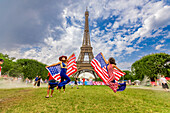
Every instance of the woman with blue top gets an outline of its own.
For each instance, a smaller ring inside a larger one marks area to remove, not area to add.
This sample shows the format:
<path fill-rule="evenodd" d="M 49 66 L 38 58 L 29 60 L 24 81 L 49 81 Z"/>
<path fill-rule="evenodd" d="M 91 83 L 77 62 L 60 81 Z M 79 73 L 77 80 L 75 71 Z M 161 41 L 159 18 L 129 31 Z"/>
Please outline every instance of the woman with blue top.
<path fill-rule="evenodd" d="M 65 81 L 61 81 L 58 85 L 59 92 L 60 90 L 61 92 L 61 87 L 62 87 L 71 81 L 71 79 L 66 75 L 67 69 L 67 63 L 71 57 L 72 55 L 67 59 L 67 56 L 60 56 L 59 59 L 61 61 L 55 64 L 53 64 L 49 66 L 46 67 L 56 66 L 54 65 L 59 65 L 59 63 L 61 67 L 60 76 L 61 77 L 64 79 L 65 79 Z"/>

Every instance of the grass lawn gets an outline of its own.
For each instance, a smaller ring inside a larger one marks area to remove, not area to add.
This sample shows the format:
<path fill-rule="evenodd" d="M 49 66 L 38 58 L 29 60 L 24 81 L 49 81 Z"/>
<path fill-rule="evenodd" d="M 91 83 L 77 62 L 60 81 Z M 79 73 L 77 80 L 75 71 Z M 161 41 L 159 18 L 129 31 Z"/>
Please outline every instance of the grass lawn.
<path fill-rule="evenodd" d="M 135 89 L 127 88 L 125 91 L 121 92 L 114 93 L 109 87 L 105 86 L 80 86 L 80 89 L 76 89 L 76 87 L 73 88 L 75 89 L 71 89 L 70 86 L 67 86 L 66 93 L 59 93 L 56 89 L 52 98 L 45 98 L 46 94 L 46 88 L 29 88 L 7 89 L 0 89 L 0 112 L 14 113 L 17 112 L 24 112 L 35 113 L 40 112 L 44 113 L 49 112 L 61 112 L 59 113 L 66 112 L 95 112 L 93 113 L 102 112 L 114 112 L 125 113 L 138 112 L 136 113 L 143 112 L 141 113 L 148 112 L 155 112 L 170 113 L 170 92 L 160 91 L 147 90 L 141 89 Z"/>

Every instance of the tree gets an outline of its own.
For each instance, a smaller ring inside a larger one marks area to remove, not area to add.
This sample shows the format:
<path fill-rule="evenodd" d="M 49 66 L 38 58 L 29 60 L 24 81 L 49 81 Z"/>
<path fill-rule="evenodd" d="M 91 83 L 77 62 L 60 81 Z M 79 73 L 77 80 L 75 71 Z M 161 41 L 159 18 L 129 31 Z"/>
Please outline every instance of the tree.
<path fill-rule="evenodd" d="M 15 63 L 17 62 L 14 62 L 12 67 L 8 72 L 9 75 L 13 77 L 19 77 L 24 75 L 23 70 L 24 69 L 20 66 L 19 65 L 19 64 Z"/>
<path fill-rule="evenodd" d="M 46 65 L 42 63 L 35 60 L 29 59 L 18 59 L 17 61 L 13 61 L 16 59 L 13 57 L 9 57 L 9 55 L 0 53 L 0 58 L 4 60 L 4 63 L 2 65 L 3 69 L 2 67 L 2 74 L 6 74 L 10 76 L 15 77 L 24 76 L 22 77 L 31 79 L 35 78 L 38 75 L 42 77 L 42 79 L 46 79 L 47 77 L 48 72 L 45 68 Z"/>
<path fill-rule="evenodd" d="M 153 78 L 157 77 L 158 74 L 163 74 L 170 77 L 170 73 L 169 68 L 170 70 L 170 64 L 168 63 L 170 60 L 170 55 L 165 53 L 158 53 L 154 54 L 151 54 L 143 57 L 139 60 L 132 64 L 131 68 L 132 72 L 132 74 L 136 76 L 136 78 L 141 80 L 143 79 L 145 75 L 149 77 L 149 78 Z"/>
<path fill-rule="evenodd" d="M 27 77 L 30 79 L 32 79 L 36 77 L 37 76 L 41 76 L 43 80 L 47 78 L 47 76 L 48 72 L 45 68 L 46 65 L 42 63 L 32 59 L 20 59 L 15 62 L 20 66 L 18 67 L 22 67 L 22 71 L 24 75 L 24 78 L 28 78 Z"/>
<path fill-rule="evenodd" d="M 5 74 L 9 74 L 10 71 L 14 66 L 15 65 L 13 61 L 7 54 L 3 55 L 4 54 L 0 53 L 0 58 L 4 60 L 4 63 L 2 65 L 2 75 Z"/>
<path fill-rule="evenodd" d="M 126 70 L 122 71 L 126 73 L 127 74 L 119 79 L 122 80 L 124 79 L 125 80 L 131 80 L 131 81 L 135 80 L 135 76 L 130 72 L 132 71 Z"/>
<path fill-rule="evenodd" d="M 96 81 L 103 81 L 99 76 Z"/>

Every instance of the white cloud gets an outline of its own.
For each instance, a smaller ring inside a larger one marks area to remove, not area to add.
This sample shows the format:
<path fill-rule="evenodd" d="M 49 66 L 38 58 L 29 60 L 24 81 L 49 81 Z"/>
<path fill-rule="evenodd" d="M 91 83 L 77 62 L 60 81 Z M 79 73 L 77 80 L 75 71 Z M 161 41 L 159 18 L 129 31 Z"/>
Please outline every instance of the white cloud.
<path fill-rule="evenodd" d="M 97 22 L 94 21 L 93 23 L 93 27 L 97 27 Z"/>
<path fill-rule="evenodd" d="M 113 24 L 109 22 L 109 25 L 108 23 L 107 27 L 111 27 L 112 25 Z"/>
<path fill-rule="evenodd" d="M 152 35 L 151 34 L 153 30 L 159 30 L 157 29 L 162 28 L 168 25 L 170 25 L 170 15 L 167 14 L 170 12 L 170 6 L 165 6 L 163 7 L 155 13 L 147 18 L 146 18 L 142 27 L 138 29 L 138 31 L 133 34 L 134 38 L 136 38 L 140 37 L 140 38 L 137 43 L 140 43 L 143 39 L 143 37 L 152 37 Z M 161 30 L 160 31 L 161 33 Z"/>
<path fill-rule="evenodd" d="M 111 27 L 115 29 L 119 27 L 119 23 L 117 22 L 115 22 L 113 26 Z"/>
<path fill-rule="evenodd" d="M 161 50 L 159 49 L 165 45 L 158 45 L 154 48 L 157 50 Z"/>
<path fill-rule="evenodd" d="M 135 51 L 138 51 L 140 49 L 135 49 L 132 47 L 126 47 L 126 49 L 125 49 L 127 52 L 127 54 L 130 54 Z"/>
<path fill-rule="evenodd" d="M 44 44 L 37 45 L 40 49 L 38 52 L 34 47 L 30 47 L 30 49 L 21 53 L 20 50 L 22 47 L 12 51 L 7 51 L 3 50 L 4 52 L 10 54 L 8 55 L 14 56 L 18 58 L 32 58 L 48 64 L 55 63 L 60 55 L 69 55 L 73 52 L 75 52 L 77 57 L 78 57 L 80 49 L 82 43 L 84 24 L 84 14 L 86 6 L 88 6 L 89 14 L 89 24 L 96 28 L 91 30 L 91 37 L 94 55 L 102 51 L 106 58 L 111 57 L 109 56 L 119 57 L 127 54 L 131 54 L 135 51 L 139 51 L 140 47 L 132 45 L 132 41 L 139 37 L 141 37 L 138 42 L 139 44 L 145 36 L 149 37 L 152 30 L 156 30 L 161 27 L 168 25 L 170 21 L 170 15 L 167 14 L 170 10 L 170 6 L 164 6 L 164 3 L 162 1 L 158 2 L 154 2 L 146 0 L 119 0 L 115 1 L 101 0 L 96 0 L 90 1 L 86 0 L 84 1 L 80 1 L 72 3 L 69 6 L 65 7 L 62 13 L 62 26 L 55 26 L 47 29 L 48 33 L 44 40 Z M 98 22 L 107 19 L 114 16 L 117 16 L 114 23 L 109 22 L 105 27 L 107 31 L 100 29 Z M 59 38 L 56 39 L 52 34 L 58 31 L 63 31 Z M 119 62 L 121 68 L 125 68 L 131 65 L 131 63 L 123 63 Z M 154 49 L 159 50 L 163 45 L 159 45 Z M 67 18 L 69 18 L 71 22 L 71 25 L 67 23 Z M 141 25 L 143 26 L 135 32 L 133 31 Z M 125 28 L 119 30 L 116 28 L 120 28 L 121 25 Z M 162 30 L 158 30 L 157 36 L 161 31 Z M 124 35 L 128 32 L 131 35 Z M 99 19 L 100 21 L 97 21 Z"/>
<path fill-rule="evenodd" d="M 84 32 L 80 29 L 73 26 L 69 27 L 68 26 L 65 30 L 65 33 L 60 37 L 63 37 L 59 40 L 54 40 L 54 38 L 52 37 L 45 38 L 44 41 L 45 44 L 39 46 L 40 50 L 38 53 L 34 47 L 29 48 L 31 49 L 29 50 L 28 50 L 23 53 L 20 52 L 20 49 L 15 50 L 11 51 L 9 51 L 3 50 L 3 53 L 6 53 L 10 55 L 10 56 L 14 56 L 19 59 L 20 58 L 24 58 L 35 59 L 44 63 L 49 64 L 54 63 L 58 61 L 58 57 L 61 55 L 71 55 L 71 53 L 75 52 L 78 57 L 79 51 L 79 49 L 81 45 L 82 41 L 82 36 L 83 38 L 82 32 Z"/>
<path fill-rule="evenodd" d="M 170 32 L 168 32 L 168 34 L 163 38 L 168 38 L 166 39 L 170 38 Z"/>
<path fill-rule="evenodd" d="M 163 43 L 166 41 L 164 40 L 159 41 L 162 43 Z"/>
<path fill-rule="evenodd" d="M 120 66 L 121 68 L 121 70 L 131 70 L 131 65 L 134 63 L 130 62 L 119 62 L 117 63 L 119 68 Z"/>

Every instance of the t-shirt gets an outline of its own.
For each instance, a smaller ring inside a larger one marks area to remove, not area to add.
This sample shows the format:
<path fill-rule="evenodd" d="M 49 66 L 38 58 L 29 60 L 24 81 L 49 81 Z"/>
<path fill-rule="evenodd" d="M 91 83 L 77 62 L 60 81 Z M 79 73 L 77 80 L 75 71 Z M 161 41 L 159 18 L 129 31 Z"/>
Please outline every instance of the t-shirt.
<path fill-rule="evenodd" d="M 165 78 L 161 77 L 160 80 L 162 83 L 167 83 Z"/>
<path fill-rule="evenodd" d="M 35 80 L 36 82 L 38 79 L 38 77 L 36 77 Z"/>
<path fill-rule="evenodd" d="M 48 81 L 52 80 L 53 79 L 54 79 L 50 73 L 48 73 L 49 77 L 49 80 Z"/>

